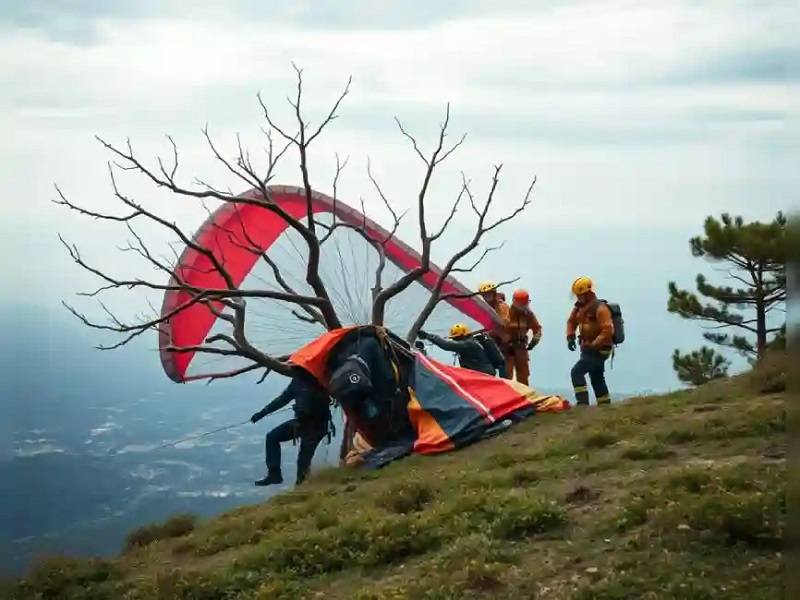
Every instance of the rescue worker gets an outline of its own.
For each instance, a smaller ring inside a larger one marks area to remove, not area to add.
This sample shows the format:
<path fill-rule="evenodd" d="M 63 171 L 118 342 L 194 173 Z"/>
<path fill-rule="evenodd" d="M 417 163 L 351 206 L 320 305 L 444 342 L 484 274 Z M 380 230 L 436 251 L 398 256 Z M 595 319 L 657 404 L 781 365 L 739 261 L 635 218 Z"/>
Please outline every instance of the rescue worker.
<path fill-rule="evenodd" d="M 571 370 L 571 378 L 577 405 L 589 405 L 589 396 L 585 375 L 589 377 L 598 405 L 610 404 L 610 396 L 605 377 L 605 362 L 611 354 L 613 346 L 614 328 L 611 312 L 606 304 L 597 300 L 592 279 L 582 276 L 574 280 L 571 289 L 572 293 L 576 298 L 576 302 L 568 318 L 566 332 L 568 349 L 573 352 L 580 345 L 580 357 Z M 579 341 L 576 343 L 576 330 L 579 334 Z"/>
<path fill-rule="evenodd" d="M 528 353 L 540 342 L 542 334 L 542 326 L 530 307 L 530 295 L 525 289 L 517 289 L 513 293 L 509 316 L 505 326 L 502 349 L 505 355 L 505 363 L 506 377 L 510 379 L 515 377 L 518 382 L 527 386 L 529 382 L 530 370 Z M 528 331 L 532 333 L 529 341 L 528 337 Z"/>
<path fill-rule="evenodd" d="M 483 337 L 483 343 L 463 324 L 456 324 L 450 329 L 449 340 L 422 330 L 418 332 L 418 337 L 423 340 L 428 340 L 436 346 L 444 350 L 456 353 L 460 367 L 495 376 L 502 372 L 504 365 L 503 355 L 497 345 L 488 335 Z"/>
<path fill-rule="evenodd" d="M 477 288 L 480 295 L 496 312 L 505 325 L 508 320 L 509 308 L 505 301 L 505 295 L 497 291 L 497 285 L 493 282 L 488 281 L 483 283 Z M 489 336 L 494 340 L 497 345 L 502 347 L 504 327 L 502 326 L 488 332 Z"/>
<path fill-rule="evenodd" d="M 281 467 L 281 443 L 300 439 L 297 460 L 297 486 L 305 480 L 309 472 L 312 459 L 320 443 L 330 432 L 331 418 L 329 394 L 308 371 L 300 367 L 294 366 L 290 375 L 291 381 L 284 391 L 262 409 L 251 416 L 251 422 L 256 423 L 268 415 L 281 409 L 294 400 L 294 416 L 273 428 L 265 437 L 265 456 L 267 472 L 265 477 L 255 482 L 256 486 L 265 486 L 283 483 Z"/>

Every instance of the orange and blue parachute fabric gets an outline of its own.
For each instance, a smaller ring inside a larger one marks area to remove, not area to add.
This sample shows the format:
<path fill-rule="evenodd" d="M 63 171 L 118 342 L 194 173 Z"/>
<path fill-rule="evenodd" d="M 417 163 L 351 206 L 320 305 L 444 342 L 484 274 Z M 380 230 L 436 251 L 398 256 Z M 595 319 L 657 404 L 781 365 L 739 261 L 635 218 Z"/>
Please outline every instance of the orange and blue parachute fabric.
<path fill-rule="evenodd" d="M 516 422 L 532 415 L 539 410 L 562 411 L 570 407 L 566 399 L 555 396 L 541 396 L 530 388 L 517 382 L 454 366 L 447 365 L 419 353 L 415 358 L 413 375 L 410 381 L 409 415 L 417 433 L 413 451 L 420 454 L 434 454 L 459 448 L 491 434 L 494 430 L 504 429 L 504 421 Z"/>
<path fill-rule="evenodd" d="M 559 412 L 570 408 L 569 401 L 559 396 L 544 396 L 517 382 L 442 363 L 419 352 L 414 352 L 408 376 L 408 400 L 406 408 L 415 433 L 415 439 L 409 443 L 402 442 L 383 448 L 374 446 L 369 438 L 369 430 L 359 423 L 357 415 L 349 414 L 345 406 L 346 417 L 353 422 L 355 429 L 363 443 L 358 460 L 351 454 L 350 464 L 364 464 L 368 467 L 377 468 L 411 453 L 434 454 L 455 450 L 504 430 L 513 423 L 532 416 L 536 411 Z M 346 334 L 358 328 L 350 327 L 329 332 L 299 350 L 289 358 L 290 362 L 311 372 L 324 385 L 328 384 L 326 363 L 327 357 Z"/>

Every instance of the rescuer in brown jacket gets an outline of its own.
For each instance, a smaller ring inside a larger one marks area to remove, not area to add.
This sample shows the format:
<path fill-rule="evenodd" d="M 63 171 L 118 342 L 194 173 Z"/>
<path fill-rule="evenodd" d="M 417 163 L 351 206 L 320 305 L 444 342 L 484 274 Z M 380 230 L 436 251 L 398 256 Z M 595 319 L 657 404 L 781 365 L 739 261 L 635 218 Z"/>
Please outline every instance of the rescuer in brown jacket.
<path fill-rule="evenodd" d="M 534 348 L 541 340 L 542 330 L 541 325 L 530 307 L 530 296 L 526 290 L 518 289 L 513 293 L 511 306 L 509 310 L 503 337 L 500 346 L 505 356 L 506 378 L 510 379 L 515 377 L 517 381 L 527 386 L 529 382 L 530 369 L 528 352 Z M 527 338 L 530 330 L 531 338 Z"/>
<path fill-rule="evenodd" d="M 573 352 L 576 348 L 576 331 L 580 336 L 580 357 L 571 370 L 571 379 L 578 405 L 589 405 L 589 396 L 585 375 L 589 377 L 598 405 L 610 403 L 610 396 L 605 377 L 605 362 L 611 354 L 613 348 L 614 328 L 611 312 L 606 304 L 598 299 L 594 291 L 593 282 L 587 277 L 579 277 L 572 283 L 572 292 L 576 298 L 576 302 L 567 320 L 566 336 L 569 350 Z"/>
<path fill-rule="evenodd" d="M 483 300 L 493 308 L 500 318 L 503 324 L 500 326 L 488 332 L 490 336 L 498 345 L 502 344 L 504 328 L 509 318 L 509 308 L 505 301 L 505 295 L 497 291 L 497 284 L 488 281 L 483 283 L 478 287 L 478 291 Z"/>

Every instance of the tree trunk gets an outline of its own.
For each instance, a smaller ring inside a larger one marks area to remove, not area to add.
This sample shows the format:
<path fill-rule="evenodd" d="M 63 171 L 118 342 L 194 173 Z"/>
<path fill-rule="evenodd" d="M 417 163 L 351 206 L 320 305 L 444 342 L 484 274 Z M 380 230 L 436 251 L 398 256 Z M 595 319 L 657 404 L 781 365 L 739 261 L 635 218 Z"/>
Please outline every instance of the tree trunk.
<path fill-rule="evenodd" d="M 757 357 L 761 358 L 766 350 L 767 346 L 767 334 L 766 311 L 765 305 L 763 299 L 759 298 L 756 303 L 756 324 L 757 334 L 756 347 Z"/>
<path fill-rule="evenodd" d="M 766 306 L 765 300 L 766 294 L 764 287 L 763 274 L 763 270 L 761 264 L 756 271 L 755 283 L 756 293 L 756 328 L 757 332 L 756 347 L 757 358 L 761 358 L 766 350 L 767 346 L 767 339 Z"/>
<path fill-rule="evenodd" d="M 373 304 L 371 324 L 377 326 L 383 326 L 385 317 L 385 302 L 378 302 Z"/>

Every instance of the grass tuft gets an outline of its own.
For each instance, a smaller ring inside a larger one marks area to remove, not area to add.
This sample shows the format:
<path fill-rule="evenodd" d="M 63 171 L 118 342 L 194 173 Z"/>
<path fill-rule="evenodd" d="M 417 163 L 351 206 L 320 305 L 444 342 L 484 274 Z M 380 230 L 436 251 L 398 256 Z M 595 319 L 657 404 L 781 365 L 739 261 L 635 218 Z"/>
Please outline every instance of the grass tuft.
<path fill-rule="evenodd" d="M 668 459 L 674 457 L 676 453 L 662 444 L 658 443 L 642 443 L 627 448 L 621 453 L 622 458 L 633 461 L 647 461 L 651 460 L 655 461 Z"/>
<path fill-rule="evenodd" d="M 157 541 L 177 538 L 185 536 L 194 531 L 198 520 L 195 515 L 187 514 L 179 514 L 171 517 L 162 522 L 144 526 L 131 531 L 126 538 L 124 548 L 126 552 L 136 549 L 145 547 Z"/>
<path fill-rule="evenodd" d="M 587 449 L 601 449 L 612 445 L 618 442 L 619 438 L 610 432 L 600 432 L 593 433 L 583 438 L 583 447 Z"/>
<path fill-rule="evenodd" d="M 406 514 L 423 510 L 427 504 L 431 502 L 435 496 L 434 490 L 429 486 L 423 483 L 416 481 L 404 481 L 390 486 L 385 495 L 381 495 L 378 499 L 378 505 L 396 514 Z"/>

